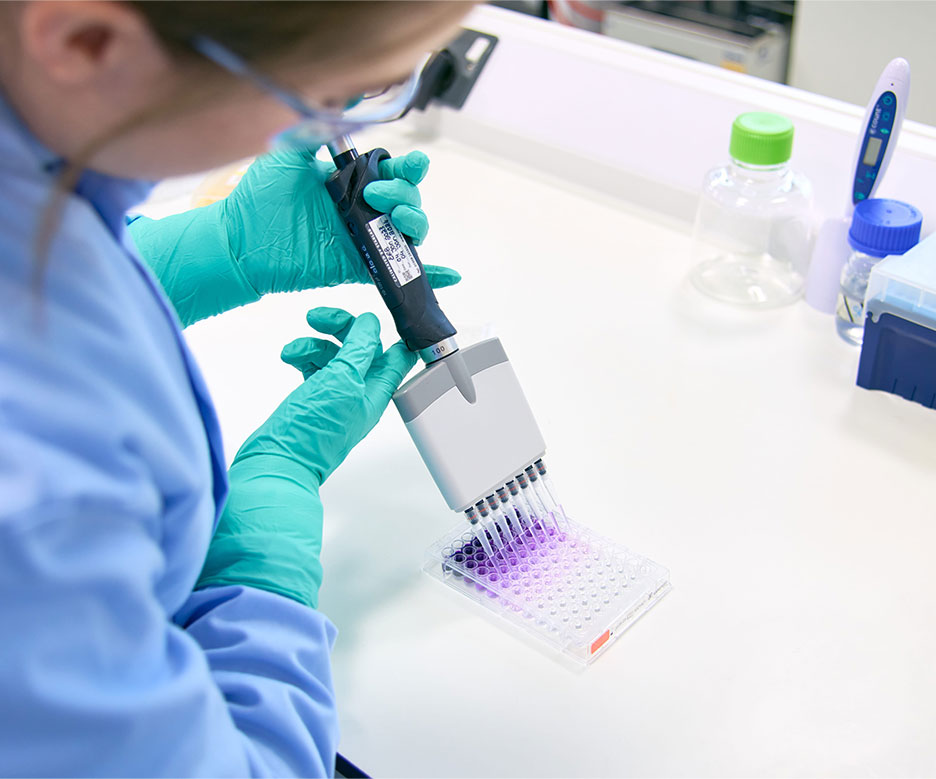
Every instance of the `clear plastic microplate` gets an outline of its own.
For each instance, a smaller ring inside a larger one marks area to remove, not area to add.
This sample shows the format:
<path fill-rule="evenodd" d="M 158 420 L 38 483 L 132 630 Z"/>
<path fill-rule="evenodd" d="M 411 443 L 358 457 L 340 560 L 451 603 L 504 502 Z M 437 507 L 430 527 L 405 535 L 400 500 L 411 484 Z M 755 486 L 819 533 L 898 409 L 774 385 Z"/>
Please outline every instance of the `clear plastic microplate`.
<path fill-rule="evenodd" d="M 596 534 L 579 524 L 565 518 L 559 527 L 544 527 L 538 522 L 489 557 L 472 530 L 462 523 L 429 549 L 424 571 L 508 621 L 584 666 L 594 660 L 670 590 L 669 570 Z"/>

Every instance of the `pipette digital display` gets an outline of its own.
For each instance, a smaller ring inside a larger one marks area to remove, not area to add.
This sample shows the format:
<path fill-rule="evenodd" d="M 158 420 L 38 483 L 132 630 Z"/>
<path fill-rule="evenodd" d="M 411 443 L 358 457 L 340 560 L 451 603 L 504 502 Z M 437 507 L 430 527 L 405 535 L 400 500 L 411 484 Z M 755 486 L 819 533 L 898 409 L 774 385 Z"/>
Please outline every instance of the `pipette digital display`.
<path fill-rule="evenodd" d="M 844 216 L 828 218 L 818 233 L 806 285 L 805 299 L 813 308 L 828 314 L 834 313 L 838 297 L 841 272 L 850 252 L 847 235 L 856 203 L 872 198 L 886 172 L 897 145 L 897 139 L 906 109 L 910 86 L 910 66 L 904 58 L 896 58 L 887 64 L 876 83 L 860 126 L 851 167 Z"/>
<path fill-rule="evenodd" d="M 884 70 L 876 85 L 864 117 L 861 139 L 856 151 L 853 180 L 850 196 L 849 208 L 864 200 L 871 198 L 890 161 L 905 113 L 910 83 L 909 65 L 905 59 L 899 58 L 891 61 Z"/>
<path fill-rule="evenodd" d="M 892 135 L 895 122 L 897 97 L 893 91 L 887 91 L 878 98 L 872 110 L 863 141 L 859 163 L 856 169 L 852 196 L 854 204 L 868 198 L 877 178 Z"/>

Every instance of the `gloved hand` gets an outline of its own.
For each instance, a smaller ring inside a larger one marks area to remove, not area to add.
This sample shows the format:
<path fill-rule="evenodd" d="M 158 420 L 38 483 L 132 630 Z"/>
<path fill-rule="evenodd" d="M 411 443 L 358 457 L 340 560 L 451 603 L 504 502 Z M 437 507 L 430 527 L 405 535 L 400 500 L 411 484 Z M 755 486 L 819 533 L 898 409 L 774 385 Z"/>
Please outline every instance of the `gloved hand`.
<path fill-rule="evenodd" d="M 243 443 L 230 468 L 230 495 L 209 548 L 206 561 L 196 588 L 241 584 L 275 592 L 315 607 L 322 576 L 320 560 L 323 512 L 318 493 L 321 484 L 376 424 L 402 380 L 416 362 L 416 356 L 399 341 L 384 352 L 379 338 L 380 326 L 374 314 L 366 313 L 356 318 L 341 309 L 319 307 L 308 312 L 307 321 L 317 331 L 335 336 L 343 345 L 317 338 L 300 338 L 283 348 L 282 359 L 302 370 L 305 381 L 285 399 L 267 421 Z"/>
<path fill-rule="evenodd" d="M 130 233 L 143 259 L 150 265 L 173 304 L 183 326 L 259 299 L 263 294 L 372 281 L 324 185 L 335 166 L 316 160 L 312 152 L 290 150 L 271 153 L 255 160 L 230 196 L 210 205 L 158 220 L 139 217 L 129 223 Z M 370 183 L 364 192 L 365 201 L 375 209 L 390 214 L 393 224 L 419 244 L 429 229 L 416 185 L 425 177 L 429 162 L 424 153 L 415 151 L 403 157 L 382 161 L 380 168 L 384 180 Z M 433 288 L 457 283 L 460 274 L 447 268 L 426 266 L 426 275 Z"/>

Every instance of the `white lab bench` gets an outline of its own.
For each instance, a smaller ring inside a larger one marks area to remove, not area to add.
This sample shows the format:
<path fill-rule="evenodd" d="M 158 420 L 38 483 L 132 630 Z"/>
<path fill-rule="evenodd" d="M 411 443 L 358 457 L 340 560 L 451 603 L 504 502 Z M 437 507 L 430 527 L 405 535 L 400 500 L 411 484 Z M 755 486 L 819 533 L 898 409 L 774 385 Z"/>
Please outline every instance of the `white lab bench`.
<path fill-rule="evenodd" d="M 839 340 L 832 320 L 801 303 L 768 313 L 737 310 L 705 299 L 688 286 L 688 224 L 550 171 L 507 159 L 493 149 L 401 125 L 361 134 L 358 146 L 386 145 L 394 153 L 422 147 L 433 163 L 421 190 L 432 227 L 421 258 L 460 269 L 465 280 L 437 296 L 466 343 L 493 333 L 503 340 L 547 441 L 547 462 L 569 512 L 581 522 L 670 568 L 674 589 L 585 672 L 578 673 L 499 628 L 472 605 L 421 572 L 426 548 L 459 521 L 444 504 L 393 408 L 325 485 L 324 582 L 320 607 L 340 628 L 333 659 L 342 731 L 341 752 L 374 776 L 627 776 L 927 775 L 936 771 L 936 566 L 936 523 L 931 484 L 936 471 L 936 412 L 892 396 L 855 387 L 858 351 Z M 230 459 L 238 445 L 297 383 L 298 374 L 277 358 L 284 343 L 309 333 L 305 309 L 324 304 L 379 313 L 388 345 L 397 336 L 374 288 L 357 286 L 278 296 L 196 325 L 186 331 L 217 403 Z"/>

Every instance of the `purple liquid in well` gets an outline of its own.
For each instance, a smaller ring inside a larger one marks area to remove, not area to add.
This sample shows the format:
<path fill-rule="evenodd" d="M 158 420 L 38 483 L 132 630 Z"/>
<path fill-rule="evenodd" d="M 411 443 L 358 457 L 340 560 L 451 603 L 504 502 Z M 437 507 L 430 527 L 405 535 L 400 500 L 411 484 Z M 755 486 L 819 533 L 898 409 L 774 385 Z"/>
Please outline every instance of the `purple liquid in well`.
<path fill-rule="evenodd" d="M 541 520 L 535 520 L 526 530 L 519 521 L 500 522 L 500 529 L 508 529 L 507 533 L 477 529 L 478 535 L 469 542 L 460 541 L 446 550 L 446 566 L 468 575 L 461 578 L 473 585 L 472 590 L 491 598 L 503 596 L 505 605 L 521 614 L 525 612 L 534 620 L 557 620 L 563 616 L 570 626 L 587 622 L 584 615 L 600 612 L 610 598 L 616 597 L 617 584 L 597 580 L 599 565 L 583 566 L 589 555 L 581 554 L 589 548 L 578 536 L 545 526 Z M 491 555 L 483 550 L 482 538 L 495 542 Z M 565 608 L 562 604 L 571 597 L 569 609 L 576 608 L 577 614 L 564 614 Z M 592 591 L 599 592 L 599 587 L 607 589 L 599 595 L 588 596 Z"/>

